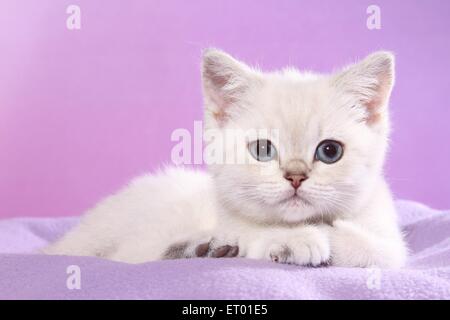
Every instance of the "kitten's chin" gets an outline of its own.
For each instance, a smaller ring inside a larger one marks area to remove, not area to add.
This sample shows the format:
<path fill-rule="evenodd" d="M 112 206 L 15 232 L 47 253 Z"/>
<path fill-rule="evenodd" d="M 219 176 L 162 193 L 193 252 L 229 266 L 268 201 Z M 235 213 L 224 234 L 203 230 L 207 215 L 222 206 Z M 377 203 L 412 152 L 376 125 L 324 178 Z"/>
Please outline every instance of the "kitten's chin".
<path fill-rule="evenodd" d="M 277 216 L 285 222 L 292 223 L 296 223 L 304 221 L 309 219 L 312 217 L 317 215 L 317 211 L 309 200 L 297 194 L 295 194 L 284 199 L 279 202 L 277 206 L 278 212 Z"/>
<path fill-rule="evenodd" d="M 225 213 L 247 219 L 255 222 L 267 224 L 275 224 L 279 223 L 286 224 L 291 224 L 302 223 L 311 220 L 321 219 L 323 215 L 318 209 L 314 202 L 310 200 L 306 194 L 299 191 L 295 193 L 290 190 L 285 190 L 284 197 L 278 197 L 251 198 L 241 199 L 232 197 L 233 193 L 218 193 L 218 199 Z"/>
<path fill-rule="evenodd" d="M 302 208 L 306 206 L 312 206 L 311 202 L 309 201 L 304 197 L 296 193 L 283 199 L 279 202 L 279 205 L 287 207 L 300 208 Z"/>

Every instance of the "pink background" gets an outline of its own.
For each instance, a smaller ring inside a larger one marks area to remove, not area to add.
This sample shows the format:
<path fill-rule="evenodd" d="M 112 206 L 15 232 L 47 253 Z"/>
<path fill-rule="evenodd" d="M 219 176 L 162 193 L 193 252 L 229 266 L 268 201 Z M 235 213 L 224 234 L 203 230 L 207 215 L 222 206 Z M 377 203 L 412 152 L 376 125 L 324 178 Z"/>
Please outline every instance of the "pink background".
<path fill-rule="evenodd" d="M 397 84 L 391 102 L 394 126 L 392 148 L 387 165 L 388 178 L 397 197 L 417 200 L 438 208 L 450 207 L 450 142 L 450 93 L 449 69 L 450 63 L 450 1 L 349 1 L 287 1 L 222 1 L 198 0 L 194 1 L 38 0 L 1 0 L 0 5 L 0 217 L 78 215 L 102 197 L 115 190 L 132 177 L 170 161 L 170 134 L 176 128 L 193 128 L 193 121 L 202 118 L 199 69 L 201 49 L 210 46 L 220 47 L 252 64 L 258 64 L 265 69 L 279 68 L 288 64 L 319 71 L 327 71 L 378 49 L 389 49 L 397 54 Z M 80 5 L 82 13 L 82 28 L 78 32 L 66 29 L 66 7 L 70 4 Z M 382 29 L 370 31 L 366 26 L 366 9 L 371 3 L 381 6 Z"/>

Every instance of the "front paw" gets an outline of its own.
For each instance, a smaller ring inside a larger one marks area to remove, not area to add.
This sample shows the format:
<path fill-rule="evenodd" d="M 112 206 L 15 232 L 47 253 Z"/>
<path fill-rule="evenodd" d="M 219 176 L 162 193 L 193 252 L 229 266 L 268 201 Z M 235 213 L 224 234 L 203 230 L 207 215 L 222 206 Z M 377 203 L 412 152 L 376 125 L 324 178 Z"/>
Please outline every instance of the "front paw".
<path fill-rule="evenodd" d="M 275 237 L 270 240 L 261 240 L 259 244 L 254 245 L 249 250 L 248 257 L 253 258 L 261 258 L 278 263 L 312 266 L 328 265 L 330 258 L 330 245 L 327 233 L 314 227 L 307 227 L 293 234 L 289 232 L 285 235 L 281 237 Z"/>
<path fill-rule="evenodd" d="M 306 240 L 302 238 L 295 239 L 295 238 L 283 243 L 276 243 L 271 245 L 266 252 L 265 257 L 273 262 L 280 263 L 301 265 L 308 266 L 315 266 L 326 265 L 329 263 L 330 255 L 330 247 L 327 238 L 319 239 L 321 238 Z"/>
<path fill-rule="evenodd" d="M 365 229 L 361 226 L 348 221 L 340 220 L 336 220 L 333 225 L 332 231 L 330 236 L 331 240 L 332 262 L 333 265 L 343 267 L 363 267 L 400 268 L 405 264 L 407 251 L 401 236 L 395 237 L 383 237 Z"/>
<path fill-rule="evenodd" d="M 207 236 L 205 237 L 200 237 L 197 239 L 189 241 L 177 243 L 172 245 L 167 249 L 163 255 L 163 259 L 195 258 L 196 257 L 206 257 L 217 258 L 234 257 L 238 256 L 239 252 L 239 246 L 232 244 L 235 242 L 227 241 L 221 241 L 215 238 Z"/>
<path fill-rule="evenodd" d="M 238 256 L 239 252 L 239 247 L 236 245 L 221 244 L 213 239 L 209 242 L 200 244 L 195 248 L 195 256 L 198 257 L 224 258 L 229 257 L 234 257 Z"/>

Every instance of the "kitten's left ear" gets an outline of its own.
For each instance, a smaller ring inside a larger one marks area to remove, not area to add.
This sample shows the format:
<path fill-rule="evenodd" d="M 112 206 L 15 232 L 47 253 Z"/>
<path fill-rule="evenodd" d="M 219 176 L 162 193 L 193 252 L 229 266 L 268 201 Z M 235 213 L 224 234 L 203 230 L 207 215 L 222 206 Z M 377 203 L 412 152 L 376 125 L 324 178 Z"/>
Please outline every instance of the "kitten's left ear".
<path fill-rule="evenodd" d="M 395 77 L 395 59 L 393 54 L 389 52 L 381 51 L 370 55 L 360 62 L 346 68 L 334 76 L 332 80 L 333 85 L 339 90 L 353 95 L 356 99 L 357 103 L 365 108 L 366 115 L 365 119 L 368 124 L 374 124 L 382 120 L 386 110 L 394 83 Z"/>

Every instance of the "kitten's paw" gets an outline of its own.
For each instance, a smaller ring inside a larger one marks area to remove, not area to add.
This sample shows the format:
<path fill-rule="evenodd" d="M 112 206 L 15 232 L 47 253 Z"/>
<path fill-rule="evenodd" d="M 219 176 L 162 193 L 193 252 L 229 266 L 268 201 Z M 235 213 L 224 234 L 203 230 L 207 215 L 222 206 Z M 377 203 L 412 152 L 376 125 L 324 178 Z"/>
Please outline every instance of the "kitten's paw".
<path fill-rule="evenodd" d="M 282 245 L 276 244 L 270 246 L 267 253 L 268 257 L 267 258 L 274 262 L 279 263 L 293 263 L 293 253 L 291 249 L 286 245 Z"/>
<path fill-rule="evenodd" d="M 200 237 L 194 240 L 183 241 L 175 243 L 171 245 L 166 249 L 162 255 L 162 259 L 177 259 L 198 257 L 203 255 L 203 251 L 207 252 L 209 249 L 209 244 L 212 238 L 208 236 Z"/>
<path fill-rule="evenodd" d="M 372 232 L 365 230 L 364 228 L 349 221 L 340 220 L 336 220 L 333 225 L 331 237 L 332 264 L 336 266 L 345 267 L 371 267 L 375 266 L 383 268 L 400 268 L 405 264 L 407 253 L 406 247 L 401 237 L 395 238 L 383 237 L 379 236 Z"/>
<path fill-rule="evenodd" d="M 190 241 L 177 243 L 172 245 L 167 249 L 163 255 L 163 259 L 195 258 L 196 257 L 206 257 L 217 258 L 234 257 L 238 256 L 239 252 L 239 247 L 236 245 L 230 245 L 231 242 L 220 241 L 214 238 L 210 237 L 202 237 Z"/>
<path fill-rule="evenodd" d="M 318 237 L 315 239 L 307 239 L 301 238 L 295 239 L 289 239 L 286 243 L 278 244 L 272 244 L 268 249 L 266 253 L 266 258 L 274 262 L 301 265 L 319 266 L 328 264 L 330 259 L 330 246 L 326 237 L 322 238 Z"/>
<path fill-rule="evenodd" d="M 287 234 L 267 240 L 260 240 L 252 245 L 249 249 L 247 257 L 252 258 L 261 258 L 278 263 L 311 266 L 315 266 L 328 265 L 330 258 L 330 246 L 328 233 L 319 228 L 309 227 L 294 233 L 288 232 Z"/>
<path fill-rule="evenodd" d="M 225 244 L 226 243 L 213 238 L 211 241 L 199 244 L 194 251 L 196 257 L 208 257 L 217 258 L 234 257 L 238 256 L 239 252 L 239 248 L 237 245 L 233 245 Z"/>
<path fill-rule="evenodd" d="M 236 257 L 239 253 L 239 246 L 223 245 L 214 247 L 212 244 L 214 242 L 209 242 L 211 243 L 206 243 L 198 245 L 195 251 L 197 257 L 210 257 L 214 258 L 231 257 Z"/>

